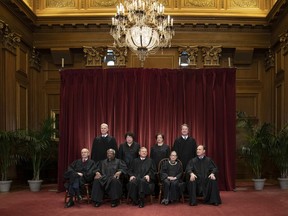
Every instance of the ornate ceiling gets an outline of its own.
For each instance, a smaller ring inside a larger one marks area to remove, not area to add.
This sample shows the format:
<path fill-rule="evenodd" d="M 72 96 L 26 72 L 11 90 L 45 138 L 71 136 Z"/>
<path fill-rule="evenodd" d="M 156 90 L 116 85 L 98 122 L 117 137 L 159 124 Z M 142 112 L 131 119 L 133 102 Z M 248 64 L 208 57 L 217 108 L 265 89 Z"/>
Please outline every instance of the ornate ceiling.
<path fill-rule="evenodd" d="M 173 16 L 175 25 L 196 25 L 201 24 L 208 25 L 212 24 L 217 25 L 223 24 L 258 25 L 264 26 L 275 18 L 280 9 L 287 7 L 287 0 L 201 0 L 158 0 L 165 5 L 165 12 Z M 13 8 L 13 10 L 21 13 L 26 22 L 34 26 L 72 25 L 72 26 L 81 25 L 111 25 L 111 17 L 116 13 L 116 5 L 125 0 L 37 0 L 5 0 L 6 4 Z"/>
<path fill-rule="evenodd" d="M 277 0 L 164 0 L 160 0 L 165 6 L 167 12 L 176 16 L 191 15 L 195 15 L 199 16 L 203 15 L 228 16 L 255 17 L 265 17 L 274 5 Z M 116 5 L 122 1 L 118 0 L 43 0 L 23 0 L 36 14 L 38 16 L 52 16 L 87 15 L 91 15 L 95 16 L 100 15 L 112 15 L 116 10 Z"/>

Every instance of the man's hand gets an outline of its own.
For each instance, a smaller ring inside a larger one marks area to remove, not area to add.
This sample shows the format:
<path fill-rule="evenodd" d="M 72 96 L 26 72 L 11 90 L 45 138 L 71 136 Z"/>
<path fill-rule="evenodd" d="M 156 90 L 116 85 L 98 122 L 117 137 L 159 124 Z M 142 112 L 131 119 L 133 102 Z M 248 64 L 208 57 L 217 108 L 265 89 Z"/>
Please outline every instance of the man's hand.
<path fill-rule="evenodd" d="M 121 171 L 119 171 L 114 174 L 114 178 L 119 179 L 121 174 Z"/>
<path fill-rule="evenodd" d="M 83 175 L 83 173 L 77 172 L 78 175 L 82 177 Z"/>
<path fill-rule="evenodd" d="M 190 176 L 190 181 L 196 181 L 194 180 L 198 177 L 193 173 L 191 173 Z"/>
<path fill-rule="evenodd" d="M 216 178 L 214 174 L 215 173 L 212 173 L 207 177 L 213 180 L 216 180 Z"/>
<path fill-rule="evenodd" d="M 147 182 L 150 182 L 150 176 L 149 175 L 145 175 L 144 178 Z"/>
<path fill-rule="evenodd" d="M 132 181 L 137 178 L 135 176 L 131 176 L 129 179 L 129 181 Z"/>
<path fill-rule="evenodd" d="M 101 173 L 97 172 L 96 171 L 94 179 L 100 179 L 102 177 Z"/>
<path fill-rule="evenodd" d="M 176 177 L 168 176 L 167 179 L 171 181 L 173 181 L 177 179 Z"/>

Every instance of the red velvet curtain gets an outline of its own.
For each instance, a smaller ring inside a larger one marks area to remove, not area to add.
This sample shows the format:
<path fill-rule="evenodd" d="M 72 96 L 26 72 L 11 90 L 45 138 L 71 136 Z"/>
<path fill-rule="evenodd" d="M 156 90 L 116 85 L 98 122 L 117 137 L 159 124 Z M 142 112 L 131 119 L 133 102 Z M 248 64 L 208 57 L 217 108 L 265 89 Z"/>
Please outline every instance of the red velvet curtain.
<path fill-rule="evenodd" d="M 154 69 L 132 68 L 114 68 L 112 69 L 90 69 L 68 70 L 61 71 L 61 89 L 60 134 L 58 176 L 59 189 L 63 189 L 63 174 L 69 163 L 80 157 L 80 150 L 84 147 L 91 148 L 94 137 L 100 134 L 100 124 L 106 122 L 109 126 L 109 133 L 116 138 L 118 145 L 125 141 L 124 134 L 128 131 L 133 131 L 136 136 L 136 141 L 149 149 L 155 142 L 155 133 L 160 132 L 164 133 L 166 143 L 172 146 L 175 138 L 180 135 L 180 124 L 187 123 L 190 127 L 190 135 L 196 139 L 197 144 L 204 144 L 207 148 L 206 154 L 215 161 L 219 169 L 219 184 L 220 190 L 232 190 L 235 186 L 235 148 L 236 144 L 235 133 L 235 68 L 183 69 Z"/>

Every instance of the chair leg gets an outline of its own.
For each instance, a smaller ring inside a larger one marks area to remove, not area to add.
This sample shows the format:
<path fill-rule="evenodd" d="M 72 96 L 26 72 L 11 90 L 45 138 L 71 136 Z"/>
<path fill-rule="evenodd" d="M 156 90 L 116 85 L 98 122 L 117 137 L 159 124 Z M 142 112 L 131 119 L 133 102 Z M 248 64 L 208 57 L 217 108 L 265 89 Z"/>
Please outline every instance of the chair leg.
<path fill-rule="evenodd" d="M 87 199 L 87 203 L 90 204 L 90 197 L 89 188 L 89 184 L 85 184 L 86 195 Z"/>
<path fill-rule="evenodd" d="M 152 205 L 153 203 L 153 195 L 150 195 L 150 201 Z"/>
<path fill-rule="evenodd" d="M 158 202 L 161 203 L 162 191 L 160 188 L 158 198 Z"/>
<path fill-rule="evenodd" d="M 67 203 L 68 193 L 67 189 L 65 192 L 64 203 Z"/>
<path fill-rule="evenodd" d="M 181 199 L 182 199 L 182 203 L 186 203 L 185 202 L 184 194 L 182 194 Z"/>

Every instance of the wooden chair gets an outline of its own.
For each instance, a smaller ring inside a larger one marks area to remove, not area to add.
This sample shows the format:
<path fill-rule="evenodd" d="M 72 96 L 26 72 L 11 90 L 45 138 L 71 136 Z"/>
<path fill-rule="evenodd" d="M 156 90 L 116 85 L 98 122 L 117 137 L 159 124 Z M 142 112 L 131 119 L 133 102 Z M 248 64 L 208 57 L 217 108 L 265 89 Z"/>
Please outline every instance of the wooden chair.
<path fill-rule="evenodd" d="M 158 173 L 159 183 L 158 181 L 159 191 L 158 202 L 161 203 L 162 196 L 163 190 L 163 182 L 161 180 L 160 172 L 162 168 L 162 165 L 169 160 L 169 158 L 165 158 L 161 160 L 158 165 Z M 181 200 L 183 204 L 185 201 L 184 194 L 181 190 Z M 177 163 L 180 163 L 183 168 L 182 162 L 178 159 L 177 158 Z M 185 175 L 183 170 L 182 177 L 183 179 Z"/>
<path fill-rule="evenodd" d="M 91 200 L 90 193 L 90 187 L 91 187 L 90 183 L 85 183 L 87 184 L 84 184 L 80 190 L 81 190 L 81 196 L 82 196 L 84 200 L 86 200 L 89 205 Z M 65 192 L 64 203 L 67 203 L 67 201 L 70 197 L 68 190 L 67 188 Z M 77 199 L 77 198 L 75 195 L 74 198 L 75 202 Z"/>

